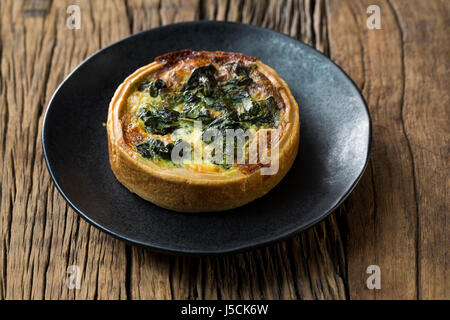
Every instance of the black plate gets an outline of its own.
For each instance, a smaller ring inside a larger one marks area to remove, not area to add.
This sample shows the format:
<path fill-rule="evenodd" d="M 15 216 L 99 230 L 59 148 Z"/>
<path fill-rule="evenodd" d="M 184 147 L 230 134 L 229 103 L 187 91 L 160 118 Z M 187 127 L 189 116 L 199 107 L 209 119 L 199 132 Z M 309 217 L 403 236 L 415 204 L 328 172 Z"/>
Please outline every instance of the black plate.
<path fill-rule="evenodd" d="M 50 102 L 45 117 L 43 129 L 43 148 L 49 171 L 58 189 L 73 208 L 83 217 L 102 230 L 133 243 L 171 252 L 205 254 L 230 252 L 261 245 L 298 233 L 321 220 L 337 207 L 352 190 L 364 171 L 369 155 L 371 131 L 370 117 L 365 102 L 355 85 L 343 71 L 327 58 L 312 48 L 292 38 L 270 30 L 243 24 L 220 22 L 194 22 L 170 25 L 136 34 L 99 51 L 77 67 L 59 87 Z M 160 208 L 131 193 L 116 180 L 109 166 L 106 131 L 102 124 L 106 122 L 109 101 L 118 85 L 132 72 L 162 54 L 186 48 L 197 50 L 217 50 L 238 52 L 257 57 L 263 62 L 274 68 L 290 87 L 299 105 L 301 128 L 299 154 L 291 170 L 279 185 L 262 198 L 240 208 L 219 213 L 182 214 Z"/>

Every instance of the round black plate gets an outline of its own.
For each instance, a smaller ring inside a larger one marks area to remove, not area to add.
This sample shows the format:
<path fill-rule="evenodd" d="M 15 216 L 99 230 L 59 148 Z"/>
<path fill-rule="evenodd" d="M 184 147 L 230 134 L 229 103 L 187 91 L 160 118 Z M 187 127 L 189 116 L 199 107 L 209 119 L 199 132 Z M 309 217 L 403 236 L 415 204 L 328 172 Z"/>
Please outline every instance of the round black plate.
<path fill-rule="evenodd" d="M 325 217 L 342 202 L 351 191 L 363 173 L 369 156 L 371 129 L 370 117 L 365 102 L 355 85 L 339 67 L 314 49 L 292 38 L 270 30 L 243 24 L 220 22 L 190 22 L 171 25 L 138 33 L 99 51 L 77 67 L 59 87 L 50 102 L 45 117 L 43 129 L 43 148 L 49 171 L 58 189 L 73 208 L 83 217 L 102 230 L 133 243 L 171 252 L 205 254 L 230 252 L 261 245 L 290 236 L 307 228 Z M 131 193 L 116 180 L 110 168 L 108 157 L 106 128 L 102 125 L 106 121 L 109 101 L 118 85 L 132 72 L 162 54 L 186 48 L 197 50 L 240 52 L 257 58 L 274 68 L 290 87 L 299 105 L 301 127 L 299 154 L 291 170 L 279 185 L 262 198 L 240 208 L 220 213 L 183 214 L 160 208 Z"/>

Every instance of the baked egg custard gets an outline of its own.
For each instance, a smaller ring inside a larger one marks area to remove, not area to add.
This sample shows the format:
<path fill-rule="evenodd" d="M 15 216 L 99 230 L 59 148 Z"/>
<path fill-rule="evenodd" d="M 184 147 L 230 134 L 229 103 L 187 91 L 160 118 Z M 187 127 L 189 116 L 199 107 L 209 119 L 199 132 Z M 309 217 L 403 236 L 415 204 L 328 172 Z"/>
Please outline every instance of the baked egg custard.
<path fill-rule="evenodd" d="M 274 70 L 255 58 L 238 53 L 183 50 L 157 57 L 152 63 L 135 71 L 117 88 L 109 106 L 107 126 L 109 153 L 111 167 L 117 179 L 130 191 L 159 206 L 181 212 L 202 212 L 228 210 L 245 204 L 264 195 L 282 179 L 291 167 L 297 154 L 299 138 L 299 121 L 298 106 L 288 86 Z"/>

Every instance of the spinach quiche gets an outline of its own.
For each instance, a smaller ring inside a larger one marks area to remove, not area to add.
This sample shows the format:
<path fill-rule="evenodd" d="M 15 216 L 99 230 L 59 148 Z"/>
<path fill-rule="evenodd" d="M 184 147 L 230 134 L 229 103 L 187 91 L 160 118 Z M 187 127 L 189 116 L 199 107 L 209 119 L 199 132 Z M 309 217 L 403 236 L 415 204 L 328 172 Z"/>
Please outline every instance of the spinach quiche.
<path fill-rule="evenodd" d="M 257 59 L 240 53 L 183 50 L 159 56 L 151 63 L 135 71 L 117 88 L 109 106 L 107 126 L 109 153 L 111 167 L 117 179 L 130 191 L 159 206 L 179 212 L 202 212 L 228 210 L 246 204 L 264 195 L 282 179 L 291 167 L 297 154 L 299 139 L 299 121 L 298 106 L 287 84 L 274 70 Z"/>

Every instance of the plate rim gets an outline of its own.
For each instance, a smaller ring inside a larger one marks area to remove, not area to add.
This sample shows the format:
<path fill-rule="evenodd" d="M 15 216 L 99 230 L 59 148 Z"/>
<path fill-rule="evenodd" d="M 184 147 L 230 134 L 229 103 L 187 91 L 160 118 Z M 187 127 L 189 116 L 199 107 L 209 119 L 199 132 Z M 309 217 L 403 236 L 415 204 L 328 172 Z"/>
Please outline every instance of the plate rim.
<path fill-rule="evenodd" d="M 54 91 L 47 105 L 44 115 L 41 132 L 41 145 L 47 169 L 54 184 L 58 191 L 73 210 L 86 221 L 101 231 L 110 235 L 129 244 L 147 248 L 153 251 L 178 255 L 201 256 L 231 254 L 254 250 L 258 248 L 265 247 L 292 237 L 305 231 L 327 218 L 332 213 L 344 202 L 353 191 L 361 179 L 368 166 L 372 147 L 372 119 L 368 105 L 361 91 L 351 77 L 336 63 L 330 58 L 307 43 L 278 31 L 255 25 L 237 22 L 209 20 L 202 20 L 198 21 L 193 21 L 174 23 L 145 30 L 131 34 L 96 51 L 90 55 L 77 65 L 63 80 Z M 60 90 L 64 85 L 72 76 L 76 72 L 89 61 L 99 54 L 123 42 L 148 32 L 169 28 L 174 26 L 197 25 L 199 24 L 234 25 L 238 26 L 275 34 L 297 42 L 308 49 L 321 56 L 330 62 L 341 71 L 344 76 L 350 83 L 358 94 L 364 106 L 364 109 L 368 119 L 368 132 L 367 151 L 364 165 L 357 177 L 343 195 L 331 208 L 307 224 L 269 238 L 265 240 L 244 245 L 234 246 L 232 248 L 207 250 L 191 249 L 178 249 L 165 245 L 149 244 L 149 243 L 133 239 L 127 236 L 113 231 L 92 219 L 75 205 L 65 193 L 54 175 L 46 150 L 46 133 L 48 114 L 52 107 L 53 101 Z"/>

